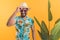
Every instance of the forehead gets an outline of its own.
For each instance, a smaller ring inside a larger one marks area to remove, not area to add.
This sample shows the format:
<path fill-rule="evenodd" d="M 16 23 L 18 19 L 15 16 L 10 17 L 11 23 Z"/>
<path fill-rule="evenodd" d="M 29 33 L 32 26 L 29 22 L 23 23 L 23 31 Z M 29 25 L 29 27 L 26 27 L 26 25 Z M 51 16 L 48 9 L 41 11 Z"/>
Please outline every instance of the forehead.
<path fill-rule="evenodd" d="M 27 10 L 29 8 L 20 8 L 20 10 Z"/>

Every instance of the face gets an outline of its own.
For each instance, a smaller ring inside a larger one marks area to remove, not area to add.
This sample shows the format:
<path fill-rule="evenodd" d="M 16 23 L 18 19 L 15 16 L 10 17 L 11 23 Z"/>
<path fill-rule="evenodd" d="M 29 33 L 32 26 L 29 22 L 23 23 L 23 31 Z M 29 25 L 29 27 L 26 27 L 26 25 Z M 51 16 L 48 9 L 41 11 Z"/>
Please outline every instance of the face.
<path fill-rule="evenodd" d="M 27 15 L 28 8 L 20 8 L 21 16 L 24 17 Z"/>

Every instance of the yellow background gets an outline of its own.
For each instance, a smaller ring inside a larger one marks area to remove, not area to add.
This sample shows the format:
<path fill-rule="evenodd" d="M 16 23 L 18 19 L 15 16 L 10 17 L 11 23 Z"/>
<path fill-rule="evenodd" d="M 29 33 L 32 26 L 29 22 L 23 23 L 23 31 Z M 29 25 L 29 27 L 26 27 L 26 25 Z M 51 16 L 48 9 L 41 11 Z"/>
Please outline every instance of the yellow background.
<path fill-rule="evenodd" d="M 6 24 L 10 16 L 12 15 L 15 10 L 17 6 L 18 7 L 20 5 L 21 2 L 26 2 L 31 9 L 28 11 L 28 16 L 29 16 L 34 19 L 33 17 L 36 16 L 36 17 L 39 20 L 40 23 L 43 20 L 44 20 L 48 27 L 48 0 L 0 0 L 0 40 L 15 40 L 15 37 L 16 36 L 15 33 L 16 33 L 15 26 L 11 26 L 11 27 L 6 26 Z M 57 20 L 58 18 L 60 18 L 60 0 L 50 0 L 51 3 L 51 11 L 53 16 L 53 20 L 50 22 L 50 30 L 49 31 L 51 31 L 52 28 L 53 28 L 53 26 L 56 20 Z M 40 30 L 39 26 L 37 25 L 37 23 L 35 22 L 35 29 L 36 29 L 36 40 L 40 40 L 39 34 L 38 33 L 37 30 Z M 49 29 L 49 27 L 48 28 Z M 34 20 L 35 21 L 35 20 Z M 32 38 L 32 37 L 31 38 Z M 32 39 L 31 40 L 32 40 Z"/>

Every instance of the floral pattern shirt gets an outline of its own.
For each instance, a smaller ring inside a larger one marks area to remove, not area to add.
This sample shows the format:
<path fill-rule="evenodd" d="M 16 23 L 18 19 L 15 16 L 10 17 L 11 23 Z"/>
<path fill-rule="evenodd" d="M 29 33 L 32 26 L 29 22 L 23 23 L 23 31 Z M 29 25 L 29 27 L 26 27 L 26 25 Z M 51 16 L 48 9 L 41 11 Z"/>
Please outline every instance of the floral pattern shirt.
<path fill-rule="evenodd" d="M 15 18 L 16 24 L 15 22 L 17 33 L 16 32 L 17 36 L 16 34 L 16 40 L 30 40 L 29 35 L 31 26 L 32 27 L 34 23 L 34 21 L 32 19 L 27 16 L 26 17 L 25 19 L 19 16 L 16 16 Z"/>

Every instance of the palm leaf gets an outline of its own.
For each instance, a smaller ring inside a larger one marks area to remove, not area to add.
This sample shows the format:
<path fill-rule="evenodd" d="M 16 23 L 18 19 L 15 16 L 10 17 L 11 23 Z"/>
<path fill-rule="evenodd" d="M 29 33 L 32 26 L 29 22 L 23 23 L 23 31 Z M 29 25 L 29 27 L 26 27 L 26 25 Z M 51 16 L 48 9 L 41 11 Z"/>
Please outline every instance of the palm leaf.
<path fill-rule="evenodd" d="M 46 25 L 44 21 L 42 21 L 41 26 L 45 33 L 49 34 L 49 32 Z"/>
<path fill-rule="evenodd" d="M 52 28 L 51 35 L 53 36 L 51 36 L 53 40 L 58 40 L 58 39 L 60 36 L 60 21 L 56 24 L 55 25 L 53 29 Z"/>
<path fill-rule="evenodd" d="M 49 11 L 51 7 L 50 4 L 50 0 L 48 0 L 48 9 Z"/>
<path fill-rule="evenodd" d="M 60 17 L 55 23 L 55 24 L 59 22 L 60 21 Z"/>
<path fill-rule="evenodd" d="M 38 31 L 39 35 L 40 36 L 42 40 L 48 40 L 48 34 L 44 33 L 43 31 L 41 32 Z"/>
<path fill-rule="evenodd" d="M 51 11 L 48 11 L 48 20 L 51 21 L 52 20 L 52 16 Z"/>
<path fill-rule="evenodd" d="M 34 18 L 35 20 L 41 29 L 41 31 L 46 32 L 48 32 L 47 28 L 46 27 L 45 29 L 46 25 L 42 20 L 42 24 L 41 25 L 35 16 Z M 47 31 L 45 31 L 45 30 L 46 30 Z"/>
<path fill-rule="evenodd" d="M 51 6 L 50 5 L 50 1 L 48 0 L 48 20 L 51 21 L 52 19 L 52 15 L 50 10 Z"/>
<path fill-rule="evenodd" d="M 44 21 L 42 21 L 41 25 L 35 16 L 34 18 L 35 20 L 41 29 L 41 32 L 38 31 L 39 35 L 41 36 L 42 40 L 48 40 L 49 31 L 48 30 L 46 25 Z"/>
<path fill-rule="evenodd" d="M 41 26 L 41 25 L 35 16 L 34 17 L 35 20 L 39 26 L 40 28 Z"/>
<path fill-rule="evenodd" d="M 44 32 L 41 30 L 42 39 L 44 40 L 48 40 L 49 34 L 49 32 L 46 25 L 44 21 L 42 21 L 41 26 L 44 31 Z"/>

